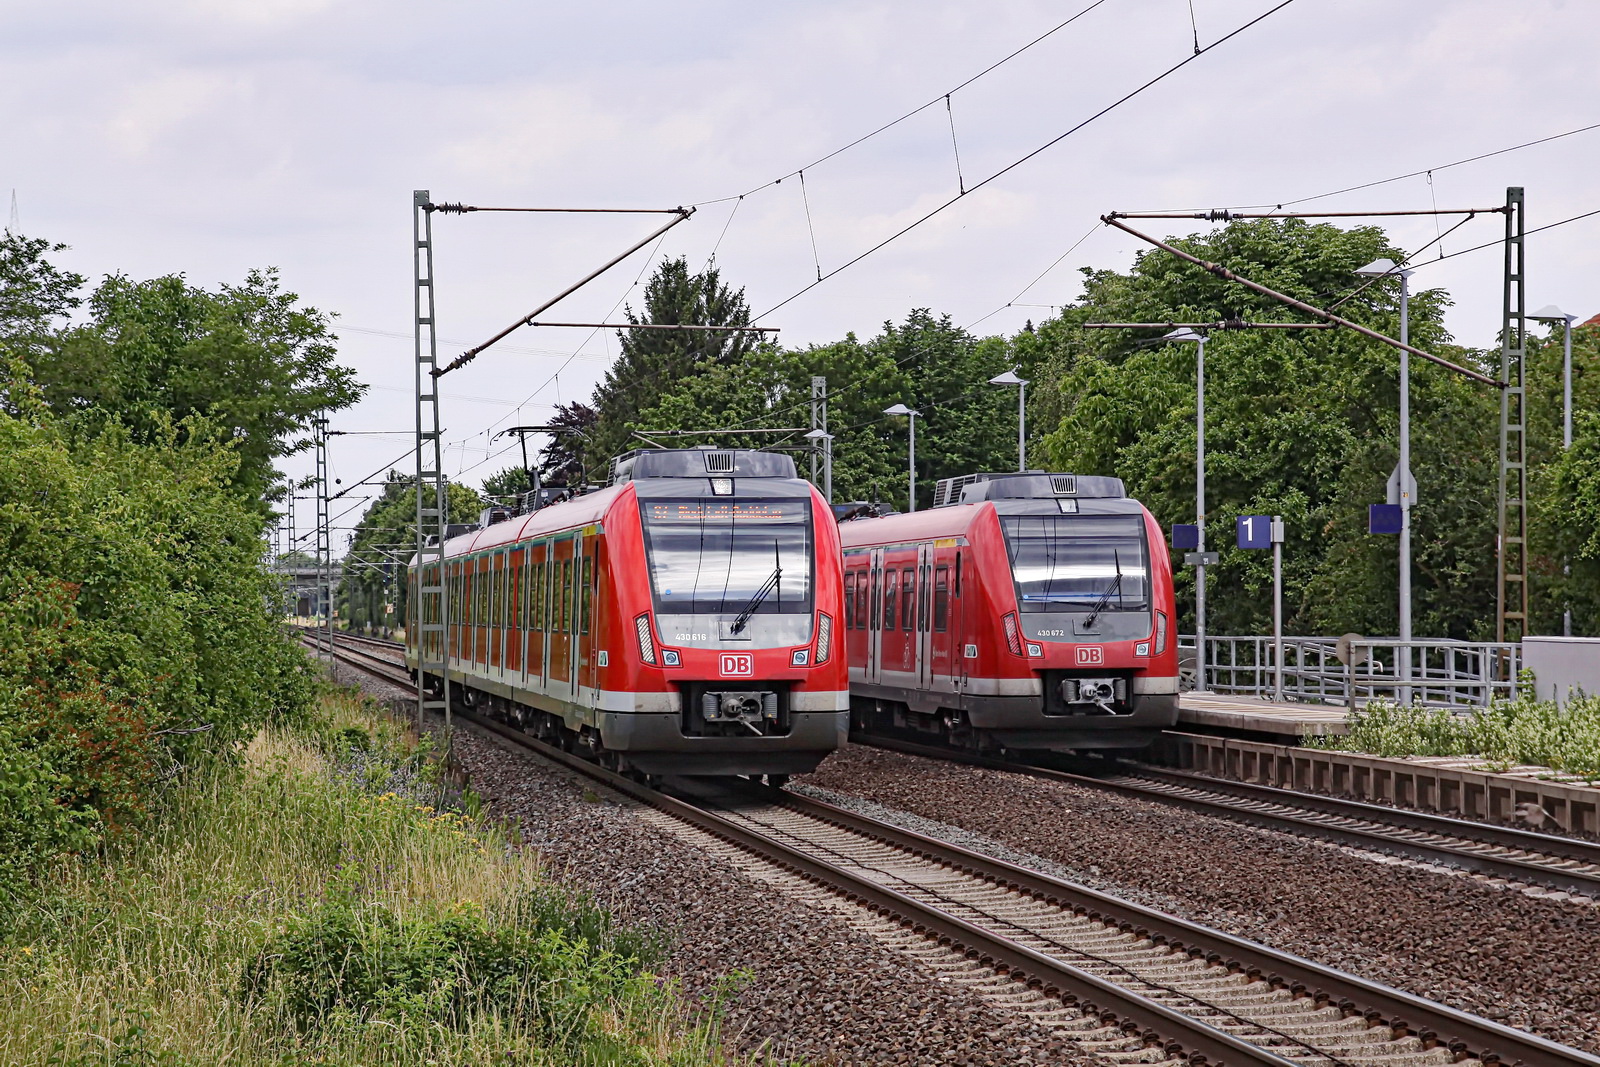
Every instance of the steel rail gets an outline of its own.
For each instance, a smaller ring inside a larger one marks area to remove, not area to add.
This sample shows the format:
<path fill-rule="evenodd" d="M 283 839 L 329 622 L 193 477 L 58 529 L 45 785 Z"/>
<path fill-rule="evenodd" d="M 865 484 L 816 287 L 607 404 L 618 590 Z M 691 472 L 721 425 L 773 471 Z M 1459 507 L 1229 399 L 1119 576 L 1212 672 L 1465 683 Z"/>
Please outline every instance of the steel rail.
<path fill-rule="evenodd" d="M 1579 838 L 1551 834 L 1362 801 L 1358 801 L 1249 782 L 1222 779 L 1186 771 L 1144 764 L 1129 764 L 1133 776 L 1185 787 L 1235 795 L 1244 799 L 1307 809 L 1336 817 L 1365 820 L 1417 832 L 1464 839 L 1506 849 L 1554 857 L 1600 867 L 1600 844 Z M 1590 895 L 1600 895 L 1600 871 L 1590 881 Z"/>
<path fill-rule="evenodd" d="M 1094 788 L 1134 798 L 1169 804 L 1204 814 L 1225 817 L 1271 829 L 1327 839 L 1340 844 L 1593 897 L 1600 897 L 1600 873 L 1572 870 L 1550 862 L 1488 853 L 1472 847 L 1485 845 L 1551 857 L 1556 862 L 1600 863 L 1600 848 L 1578 840 L 1286 790 L 1140 767 L 1133 774 L 1152 779 L 1171 776 L 1171 785 L 1212 793 L 1212 797 L 1187 795 L 1127 778 L 1108 778 L 982 756 L 892 738 L 855 738 L 861 744 Z M 1268 811 L 1246 806 L 1251 802 L 1273 804 L 1368 823 L 1364 826 L 1337 825 L 1287 812 Z M 1418 841 L 1411 833 L 1424 833 L 1455 841 Z"/>
<path fill-rule="evenodd" d="M 1363 1014 L 1371 1026 L 1388 1027 L 1395 1039 L 1411 1033 L 1429 1045 L 1446 1045 L 1457 1058 L 1471 1055 L 1486 1064 L 1515 1063 L 1600 1066 L 1600 1058 L 1522 1031 L 1094 890 L 797 794 L 762 789 L 770 799 L 807 816 L 978 877 L 1096 921 L 1287 988 L 1294 994 L 1335 1003 L 1344 1015 Z M 852 873 L 698 806 L 660 792 L 496 722 L 467 713 L 462 718 L 504 742 L 537 753 L 795 873 L 1024 983 L 1079 1009 L 1145 1032 L 1144 1039 L 1173 1038 L 1198 1064 L 1200 1055 L 1220 1063 L 1288 1064 L 1292 1061 L 946 912 Z M 344 655 L 338 658 L 387 681 L 398 674 Z M 393 663 L 369 652 L 356 655 L 380 665 Z"/>
<path fill-rule="evenodd" d="M 1274 949 L 1074 883 L 859 814 L 814 798 L 783 792 L 781 802 L 805 814 L 904 850 L 934 859 L 1057 906 L 1069 907 L 1085 917 L 1170 946 L 1287 987 L 1295 992 L 1336 1002 L 1345 1013 L 1362 1012 L 1373 1025 L 1388 1026 L 1399 1036 L 1405 1031 L 1449 1046 L 1456 1052 L 1471 1051 L 1490 1063 L 1498 1052 L 1539 1063 L 1600 1064 L 1599 1058 L 1377 982 L 1351 975 L 1293 954 Z"/>
<path fill-rule="evenodd" d="M 1186 1052 L 1191 1063 L 1295 1067 L 1296 1062 L 1141 996 L 1104 979 L 806 853 L 696 805 L 658 791 L 504 725 L 467 712 L 458 712 L 458 718 L 513 746 L 531 751 L 839 894 L 849 902 L 868 909 L 1026 985 L 1110 1024 L 1114 1022 L 1155 1044 L 1162 1038 Z M 335 649 L 334 657 L 386 681 L 397 682 L 397 673 L 365 661 L 389 662 L 369 653 L 341 654 Z M 872 822 L 870 834 L 881 835 L 894 828 Z M 779 793 L 778 799 L 792 801 L 793 796 Z M 932 849 L 943 844 L 926 839 Z"/>

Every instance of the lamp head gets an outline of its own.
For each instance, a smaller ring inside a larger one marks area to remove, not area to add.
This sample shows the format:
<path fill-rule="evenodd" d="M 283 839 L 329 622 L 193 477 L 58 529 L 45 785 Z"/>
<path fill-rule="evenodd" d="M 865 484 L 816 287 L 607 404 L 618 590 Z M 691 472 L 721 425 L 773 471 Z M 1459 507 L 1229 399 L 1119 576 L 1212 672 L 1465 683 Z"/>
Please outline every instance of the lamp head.
<path fill-rule="evenodd" d="M 1566 313 L 1557 306 L 1552 304 L 1544 307 L 1535 312 L 1530 313 L 1525 317 L 1540 321 L 1569 321 L 1577 317 Z"/>
<path fill-rule="evenodd" d="M 913 416 L 919 413 L 914 410 L 909 408 L 902 403 L 898 403 L 882 410 L 884 414 L 893 415 L 902 415 Z"/>
<path fill-rule="evenodd" d="M 990 379 L 988 384 L 999 385 L 1023 385 L 1028 384 L 1026 380 L 1022 379 L 1013 371 L 1009 370 Z"/>
<path fill-rule="evenodd" d="M 1412 271 L 1399 269 L 1391 259 L 1385 258 L 1380 258 L 1355 271 L 1357 275 L 1365 277 L 1374 277 L 1391 276 L 1407 278 L 1411 275 Z"/>
<path fill-rule="evenodd" d="M 826 439 L 832 439 L 832 435 L 819 428 L 820 429 L 814 429 L 805 434 L 804 437 L 811 440 L 820 441 Z"/>
<path fill-rule="evenodd" d="M 1204 342 L 1205 336 L 1188 327 L 1182 327 L 1163 335 L 1163 340 L 1181 342 Z"/>

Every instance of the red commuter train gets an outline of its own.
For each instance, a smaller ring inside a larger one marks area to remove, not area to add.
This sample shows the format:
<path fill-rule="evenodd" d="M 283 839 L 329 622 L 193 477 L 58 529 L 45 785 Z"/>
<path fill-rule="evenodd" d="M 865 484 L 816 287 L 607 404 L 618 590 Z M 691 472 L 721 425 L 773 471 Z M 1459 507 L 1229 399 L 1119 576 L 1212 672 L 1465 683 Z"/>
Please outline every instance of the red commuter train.
<path fill-rule="evenodd" d="M 845 617 L 853 727 L 860 731 L 907 730 L 938 734 L 951 743 L 982 749 L 1107 749 L 1141 747 L 1176 721 L 1179 686 L 1172 573 L 1164 538 L 1151 513 L 1126 495 L 1119 478 L 1030 473 L 942 479 L 930 511 L 842 522 L 845 561 Z"/>
<path fill-rule="evenodd" d="M 786 455 L 750 450 L 643 450 L 617 459 L 611 487 L 457 535 L 444 546 L 452 698 L 623 769 L 647 775 L 767 775 L 770 781 L 813 769 L 848 736 L 848 667 L 832 633 L 842 610 L 839 533 L 828 506 Z M 407 663 L 416 671 L 416 567 L 412 568 Z"/>

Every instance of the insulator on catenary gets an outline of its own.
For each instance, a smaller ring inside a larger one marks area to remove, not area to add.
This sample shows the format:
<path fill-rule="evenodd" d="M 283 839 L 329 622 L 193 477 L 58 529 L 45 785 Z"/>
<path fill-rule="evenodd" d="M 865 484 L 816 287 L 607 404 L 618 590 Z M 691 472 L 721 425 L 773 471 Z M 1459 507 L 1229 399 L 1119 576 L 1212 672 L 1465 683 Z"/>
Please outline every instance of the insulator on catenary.
<path fill-rule="evenodd" d="M 432 210 L 444 213 L 465 213 L 478 210 L 478 208 L 460 203 L 445 202 L 431 205 Z"/>

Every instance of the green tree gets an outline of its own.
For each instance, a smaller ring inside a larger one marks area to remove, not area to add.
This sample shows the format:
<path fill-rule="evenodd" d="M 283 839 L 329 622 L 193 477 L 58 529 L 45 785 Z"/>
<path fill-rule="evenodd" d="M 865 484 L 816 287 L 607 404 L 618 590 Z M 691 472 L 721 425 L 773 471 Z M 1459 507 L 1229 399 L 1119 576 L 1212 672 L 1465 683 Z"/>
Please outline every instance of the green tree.
<path fill-rule="evenodd" d="M 37 350 L 67 316 L 83 302 L 78 292 L 85 282 L 83 276 L 59 269 L 48 261 L 47 255 L 64 251 L 68 246 L 5 231 L 0 237 L 0 335 L 17 355 L 36 355 Z"/>
<path fill-rule="evenodd" d="M 415 476 L 389 471 L 381 493 L 363 513 L 350 537 L 343 557 L 335 597 L 341 619 L 351 628 L 391 628 L 401 626 L 406 614 L 408 592 L 405 583 L 406 566 L 413 553 L 416 536 Z M 484 503 L 478 493 L 465 486 L 449 482 L 446 522 L 462 523 L 475 522 Z M 395 605 L 392 615 L 384 609 L 389 603 Z"/>
<path fill-rule="evenodd" d="M 32 358 L 36 378 L 53 410 L 113 418 L 129 426 L 137 440 L 153 440 L 165 425 L 180 425 L 196 414 L 225 433 L 240 457 L 234 487 L 245 498 L 265 505 L 283 492 L 274 462 L 310 447 L 309 422 L 317 413 L 335 411 L 353 404 L 364 392 L 351 370 L 338 364 L 328 316 L 284 289 L 276 270 L 250 271 L 241 285 L 224 285 L 214 292 L 194 287 L 177 274 L 138 283 L 120 274 L 107 278 L 88 299 L 89 322 L 54 335 Z M 53 291 L 58 305 L 64 281 L 57 276 Z"/>
<path fill-rule="evenodd" d="M 1600 481 L 1595 480 L 1593 425 L 1585 419 L 1600 410 L 1600 326 L 1578 327 L 1572 333 L 1572 367 L 1574 426 L 1573 454 L 1562 454 L 1562 327 L 1556 324 L 1545 337 L 1529 338 L 1526 367 L 1528 418 L 1530 521 L 1530 591 L 1531 633 L 1561 633 L 1563 608 L 1571 605 L 1575 633 L 1600 635 L 1600 542 L 1591 545 L 1600 526 Z"/>
<path fill-rule="evenodd" d="M 1270 619 L 1270 563 L 1265 554 L 1231 549 L 1233 520 L 1240 514 L 1277 513 L 1286 518 L 1285 601 L 1290 632 L 1395 633 L 1395 540 L 1365 535 L 1366 505 L 1383 500 L 1387 479 L 1397 459 L 1397 359 L 1393 349 L 1345 330 L 1215 332 L 1207 346 L 1207 546 L 1222 550 L 1222 564 L 1210 569 L 1209 623 L 1216 633 L 1261 633 Z M 1195 344 L 1164 344 L 1143 331 L 1088 331 L 1075 328 L 1086 321 L 1206 321 L 1237 317 L 1282 322 L 1292 319 L 1279 305 L 1159 251 L 1139 256 L 1130 272 L 1086 271 L 1085 297 L 1031 338 L 1045 399 L 1035 408 L 1058 413 L 1045 450 L 1058 469 L 1121 476 L 1163 524 L 1193 521 L 1195 475 Z M 1494 613 L 1494 473 L 1498 398 L 1493 390 L 1430 364 L 1412 361 L 1413 468 L 1420 487 L 1413 518 L 1415 633 L 1465 638 L 1491 636 Z M 1325 305 L 1362 285 L 1354 270 L 1378 256 L 1401 257 L 1376 227 L 1341 229 L 1291 219 L 1236 223 L 1178 245 L 1306 301 Z M 1483 356 L 1455 347 L 1441 324 L 1446 294 L 1433 289 L 1411 297 L 1411 342 L 1469 366 L 1483 366 Z M 1398 328 L 1398 293 L 1393 283 L 1379 283 L 1343 303 L 1340 313 L 1394 336 Z M 1190 603 L 1191 569 L 1179 572 L 1180 604 Z"/>
<path fill-rule="evenodd" d="M 640 423 L 640 414 L 656 406 L 662 396 L 683 382 L 716 366 L 736 362 L 754 346 L 749 334 L 708 331 L 622 330 L 618 335 L 620 354 L 596 392 L 594 406 L 598 417 L 583 451 L 589 478 L 603 480 L 612 458 L 638 445 L 633 430 L 653 428 Z M 724 283 L 715 267 L 692 273 L 685 258 L 663 261 L 647 282 L 642 313 L 626 308 L 628 322 L 638 324 L 717 326 L 748 326 L 750 315 L 742 289 L 734 290 Z"/>

